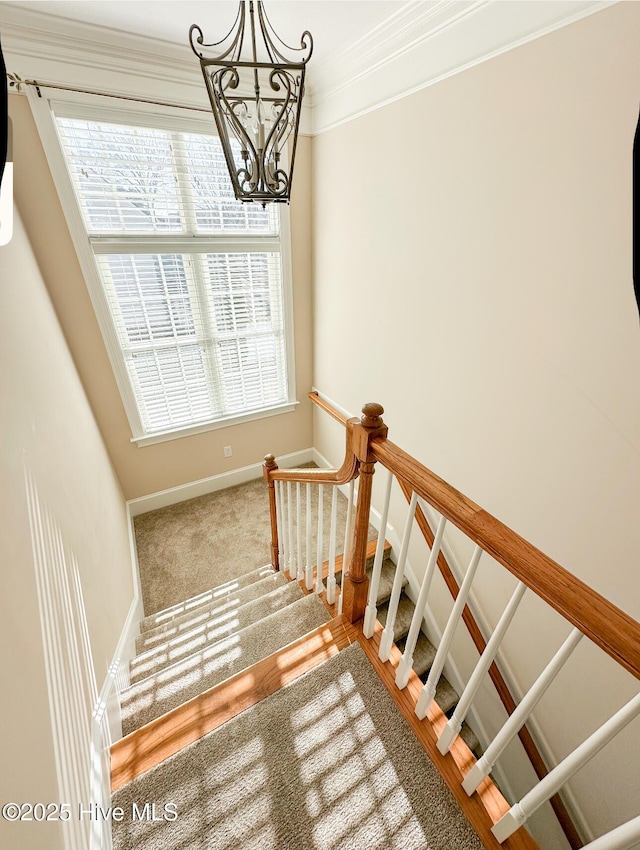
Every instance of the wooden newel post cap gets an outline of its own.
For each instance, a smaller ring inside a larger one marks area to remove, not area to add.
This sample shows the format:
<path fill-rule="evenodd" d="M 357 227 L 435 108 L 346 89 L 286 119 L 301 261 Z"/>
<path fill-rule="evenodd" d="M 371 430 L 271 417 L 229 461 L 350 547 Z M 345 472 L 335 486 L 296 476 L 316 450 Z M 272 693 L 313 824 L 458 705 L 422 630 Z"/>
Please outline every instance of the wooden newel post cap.
<path fill-rule="evenodd" d="M 362 415 L 360 421 L 361 425 L 366 428 L 379 428 L 384 425 L 382 418 L 382 414 L 384 413 L 384 409 L 379 403 L 366 403 L 362 409 Z"/>
<path fill-rule="evenodd" d="M 267 454 L 264 459 L 264 466 L 269 470 L 277 468 L 277 465 L 274 454 Z"/>

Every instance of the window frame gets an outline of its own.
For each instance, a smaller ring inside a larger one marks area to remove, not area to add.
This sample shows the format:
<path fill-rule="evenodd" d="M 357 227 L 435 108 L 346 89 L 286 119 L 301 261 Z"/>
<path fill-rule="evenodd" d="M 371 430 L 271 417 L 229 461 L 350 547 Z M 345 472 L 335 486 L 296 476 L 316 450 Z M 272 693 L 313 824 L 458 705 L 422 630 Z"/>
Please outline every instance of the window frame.
<path fill-rule="evenodd" d="M 160 130 L 217 135 L 215 124 L 210 114 L 177 107 L 169 109 L 149 104 L 136 104 L 135 113 L 130 107 L 114 105 L 112 99 L 97 95 L 67 94 L 62 98 L 47 95 L 46 90 L 40 96 L 29 87 L 27 94 L 74 245 L 131 430 L 131 442 L 142 447 L 294 411 L 299 403 L 296 399 L 293 312 L 293 292 L 289 206 L 278 203 L 279 234 L 259 236 L 205 234 L 197 239 L 202 248 L 198 253 L 206 254 L 208 245 L 219 251 L 223 247 L 240 252 L 243 244 L 263 244 L 265 251 L 279 253 L 282 282 L 284 347 L 287 376 L 286 387 L 287 399 L 284 403 L 238 414 L 234 414 L 195 424 L 145 433 L 139 413 L 137 401 L 98 269 L 96 257 L 114 250 L 124 243 L 140 248 L 143 244 L 149 247 L 149 253 L 161 253 L 165 248 L 180 253 L 180 235 L 169 233 L 149 237 L 139 234 L 125 236 L 89 235 L 67 165 L 54 115 L 62 117 L 135 126 L 149 126 Z"/>

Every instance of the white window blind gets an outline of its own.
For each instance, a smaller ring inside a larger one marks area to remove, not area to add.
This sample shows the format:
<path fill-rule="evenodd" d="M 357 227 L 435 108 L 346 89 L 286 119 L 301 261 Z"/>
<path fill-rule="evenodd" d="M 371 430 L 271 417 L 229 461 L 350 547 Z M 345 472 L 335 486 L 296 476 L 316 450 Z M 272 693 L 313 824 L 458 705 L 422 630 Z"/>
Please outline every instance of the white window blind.
<path fill-rule="evenodd" d="M 69 172 L 95 259 L 103 294 L 111 319 L 111 329 L 136 406 L 132 422 L 134 438 L 161 434 L 290 404 L 286 346 L 285 307 L 278 212 L 274 205 L 242 204 L 234 199 L 219 139 L 204 134 L 56 116 L 56 121 Z"/>

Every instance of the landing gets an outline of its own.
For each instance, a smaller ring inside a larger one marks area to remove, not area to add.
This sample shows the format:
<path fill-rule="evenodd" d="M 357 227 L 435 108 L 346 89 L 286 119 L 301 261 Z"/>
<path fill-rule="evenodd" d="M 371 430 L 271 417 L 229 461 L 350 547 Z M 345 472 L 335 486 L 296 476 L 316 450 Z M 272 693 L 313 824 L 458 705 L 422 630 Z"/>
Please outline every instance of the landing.
<path fill-rule="evenodd" d="M 270 525 L 268 500 L 264 481 L 259 479 L 143 514 L 135 518 L 135 531 L 145 616 L 154 613 L 235 578 L 270 562 Z"/>
<path fill-rule="evenodd" d="M 134 519 L 144 611 L 147 616 L 236 578 L 270 562 L 270 547 L 271 533 L 268 495 L 263 478 L 143 514 Z M 338 493 L 336 552 L 342 554 L 347 510 L 347 499 Z M 317 503 L 317 488 L 313 488 L 311 505 L 312 553 L 316 553 Z M 324 551 L 327 558 L 331 521 L 330 498 L 324 500 Z M 306 522 L 305 490 L 303 486 L 301 496 L 301 522 Z M 370 526 L 369 539 L 376 539 L 377 532 Z M 297 525 L 293 522 L 294 538 Z"/>

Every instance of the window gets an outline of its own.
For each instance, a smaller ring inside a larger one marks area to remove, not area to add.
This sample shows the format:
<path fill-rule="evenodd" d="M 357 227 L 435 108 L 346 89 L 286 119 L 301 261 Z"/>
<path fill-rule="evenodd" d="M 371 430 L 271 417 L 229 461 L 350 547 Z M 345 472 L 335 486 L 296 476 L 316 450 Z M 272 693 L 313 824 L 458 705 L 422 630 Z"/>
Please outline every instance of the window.
<path fill-rule="evenodd" d="M 101 298 L 107 309 L 103 326 L 135 439 L 142 444 L 293 407 L 290 354 L 287 343 L 289 296 L 285 282 L 279 205 L 242 204 L 234 199 L 220 142 L 216 136 L 181 129 L 97 120 L 56 113 L 55 122 L 97 272 Z"/>

